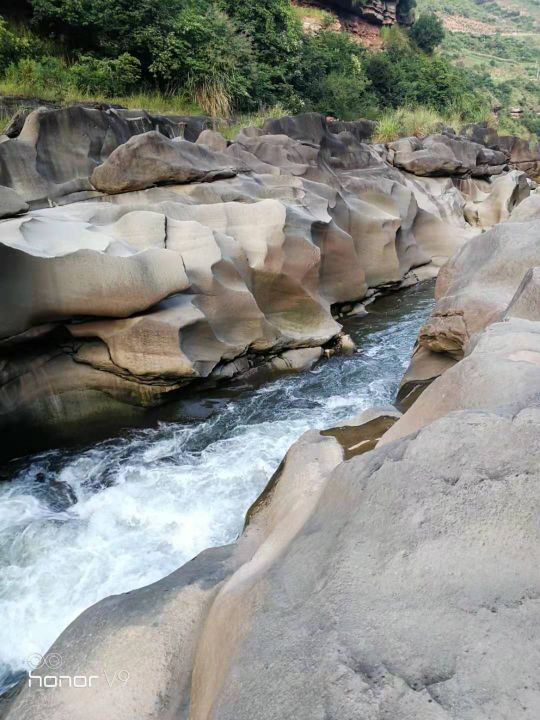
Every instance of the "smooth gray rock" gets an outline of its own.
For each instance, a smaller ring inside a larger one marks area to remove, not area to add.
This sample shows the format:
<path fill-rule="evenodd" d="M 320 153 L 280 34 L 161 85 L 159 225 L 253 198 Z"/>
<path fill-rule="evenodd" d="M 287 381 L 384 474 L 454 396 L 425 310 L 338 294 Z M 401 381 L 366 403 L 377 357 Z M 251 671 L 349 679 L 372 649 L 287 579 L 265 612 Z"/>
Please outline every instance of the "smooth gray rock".
<path fill-rule="evenodd" d="M 154 586 L 100 602 L 75 621 L 50 649 L 65 659 L 65 673 L 127 670 L 130 681 L 84 693 L 65 689 L 25 688 L 6 717 L 12 720 L 96 720 L 104 715 L 110 720 L 188 717 L 192 720 L 311 719 L 318 717 L 435 720 L 521 717 L 536 720 L 540 711 L 540 652 L 536 639 L 540 626 L 536 599 L 540 593 L 540 533 L 536 517 L 540 508 L 540 409 L 534 405 L 514 412 L 461 411 L 443 418 L 408 437 L 341 463 L 342 449 L 335 437 L 309 433 L 291 449 L 272 482 L 251 511 L 246 530 L 234 548 L 211 551 Z"/>
<path fill-rule="evenodd" d="M 537 320 L 540 316 L 540 267 L 535 267 L 528 270 L 510 303 L 505 314 L 505 319 L 516 318 L 520 318 L 528 320 Z"/>
<path fill-rule="evenodd" d="M 434 352 L 445 352 L 457 358 L 461 357 L 465 346 L 471 337 L 491 323 L 501 319 L 527 271 L 540 264 L 540 221 L 532 220 L 527 222 L 504 222 L 471 240 L 448 262 L 439 275 L 436 288 L 437 303 L 430 317 L 424 324 L 419 332 L 418 341 L 423 347 Z"/>
<path fill-rule="evenodd" d="M 430 136 L 422 140 L 417 138 L 406 138 L 388 144 L 388 148 L 392 151 L 391 162 L 397 167 L 419 176 L 471 175 L 479 177 L 500 174 L 503 170 L 507 163 L 507 157 L 503 152 L 493 150 L 459 137 L 452 137 L 442 134 Z"/>
<path fill-rule="evenodd" d="M 92 187 L 108 194 L 140 190 L 161 184 L 180 184 L 194 182 L 208 182 L 220 178 L 233 177 L 242 167 L 233 166 L 229 157 L 206 146 L 179 139 L 170 140 L 160 133 L 153 131 L 135 136 L 112 152 L 102 165 L 96 167 L 91 176 Z"/>
<path fill-rule="evenodd" d="M 0 186 L 0 219 L 16 216 L 17 215 L 28 210 L 28 205 L 20 195 L 10 188 L 6 187 Z"/>
<path fill-rule="evenodd" d="M 40 108 L 25 116 L 24 124 L 17 136 L 0 143 L 0 185 L 12 188 L 27 202 L 46 207 L 51 199 L 55 200 L 73 193 L 92 190 L 89 179 L 94 168 L 105 160 L 113 150 L 134 135 L 150 131 L 157 130 L 168 137 L 182 136 L 186 127 L 185 121 L 150 115 L 142 110 L 125 110 L 104 106 L 87 107 L 82 105 L 76 105 L 61 109 Z"/>

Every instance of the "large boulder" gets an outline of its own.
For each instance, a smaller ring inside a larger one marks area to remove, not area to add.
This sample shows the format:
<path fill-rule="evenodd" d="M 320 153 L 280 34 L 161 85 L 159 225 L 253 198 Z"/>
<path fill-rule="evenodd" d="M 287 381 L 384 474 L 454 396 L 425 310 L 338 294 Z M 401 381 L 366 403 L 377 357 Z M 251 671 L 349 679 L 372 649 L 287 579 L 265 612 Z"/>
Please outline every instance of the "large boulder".
<path fill-rule="evenodd" d="M 491 230 L 470 240 L 445 266 L 438 277 L 436 291 L 437 303 L 431 316 L 421 328 L 418 338 L 420 345 L 433 352 L 445 352 L 459 358 L 463 353 L 464 347 L 471 337 L 491 323 L 502 318 L 507 307 L 529 268 L 540 264 L 540 225 L 538 220 L 520 223 L 508 222 L 499 224 Z"/>
<path fill-rule="evenodd" d="M 388 144 L 389 152 L 389 161 L 397 167 L 413 174 L 421 176 L 455 176 L 470 175 L 479 177 L 500 174 L 505 168 L 507 164 L 507 158 L 503 152 L 490 149 L 460 137 L 438 134 L 423 139 L 415 138 L 405 138 Z"/>
<path fill-rule="evenodd" d="M 445 371 L 439 378 L 435 379 L 397 423 L 390 429 L 381 442 L 387 443 L 414 432 L 435 420 L 457 410 L 474 408 L 492 410 L 504 407 L 520 409 L 535 403 L 540 395 L 540 322 L 520 318 L 520 314 L 531 316 L 531 305 L 522 294 L 524 301 L 520 308 L 516 305 L 516 316 L 510 315 L 509 321 L 492 324 L 467 347 L 465 358 Z M 523 288 L 526 293 L 531 282 L 530 278 Z"/>
<path fill-rule="evenodd" d="M 354 136 L 357 141 L 362 142 L 370 140 L 377 124 L 373 121 L 362 119 L 351 121 L 328 120 L 320 113 L 304 113 L 299 115 L 271 119 L 265 122 L 262 129 L 262 134 L 271 134 L 284 135 L 304 143 L 320 145 L 324 138 L 328 140 L 329 133 L 334 135 L 347 132 Z"/>
<path fill-rule="evenodd" d="M 159 132 L 153 131 L 135 136 L 112 152 L 105 162 L 94 170 L 91 177 L 91 182 L 94 188 L 108 194 L 140 190 L 160 184 L 178 184 L 194 182 L 208 182 L 217 178 L 232 177 L 238 172 L 239 168 L 232 165 L 230 158 L 204 144 L 199 144 L 179 139 L 170 140 Z"/>
<path fill-rule="evenodd" d="M 156 130 L 168 137 L 183 136 L 187 126 L 185 121 L 150 115 L 144 111 L 124 110 L 107 106 L 86 107 L 81 104 L 61 109 L 39 108 L 26 116 L 22 128 L 12 138 L 0 143 L 0 184 L 16 191 L 25 201 L 38 205 L 48 205 L 50 200 L 76 193 L 93 191 L 89 179 L 95 167 L 103 162 L 113 150 L 134 135 Z"/>

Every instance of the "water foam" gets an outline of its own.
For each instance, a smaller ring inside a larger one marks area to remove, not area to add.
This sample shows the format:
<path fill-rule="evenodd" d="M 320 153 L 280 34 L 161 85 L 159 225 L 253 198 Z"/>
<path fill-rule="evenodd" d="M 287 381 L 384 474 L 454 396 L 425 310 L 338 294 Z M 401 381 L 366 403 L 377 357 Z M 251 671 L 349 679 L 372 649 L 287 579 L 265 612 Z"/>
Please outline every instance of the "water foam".
<path fill-rule="evenodd" d="M 363 352 L 348 358 L 334 358 L 309 373 L 282 378 L 227 402 L 212 418 L 193 424 L 168 423 L 95 445 L 83 451 L 52 451 L 28 458 L 19 465 L 11 482 L 0 487 L 0 678 L 23 668 L 31 653 L 44 653 L 62 630 L 83 610 L 103 597 L 143 586 L 164 577 L 207 547 L 229 543 L 240 533 L 245 512 L 264 487 L 290 445 L 308 428 L 332 426 L 372 405 L 390 402 L 410 354 L 417 330 L 431 306 L 431 288 L 412 290 L 373 306 L 373 315 L 357 322 L 355 334 Z"/>

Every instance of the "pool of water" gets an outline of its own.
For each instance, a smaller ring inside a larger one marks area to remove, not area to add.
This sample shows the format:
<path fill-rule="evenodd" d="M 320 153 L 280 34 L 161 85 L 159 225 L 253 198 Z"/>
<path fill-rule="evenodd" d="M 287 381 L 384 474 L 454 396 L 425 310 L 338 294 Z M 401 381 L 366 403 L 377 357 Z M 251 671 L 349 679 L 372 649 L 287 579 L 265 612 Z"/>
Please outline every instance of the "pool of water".
<path fill-rule="evenodd" d="M 186 420 L 170 406 L 166 411 L 167 420 L 155 427 L 134 431 L 87 447 L 55 449 L 11 462 L 2 472 L 10 481 L 0 483 L 0 688 L 10 684 L 33 653 L 43 653 L 70 622 L 87 607 L 106 596 L 131 590 L 162 578 L 208 547 L 228 543 L 240 533 L 246 510 L 262 490 L 289 447 L 306 429 L 330 427 L 370 406 L 392 402 L 401 376 L 408 363 L 417 332 L 433 305 L 433 283 L 425 283 L 379 300 L 370 307 L 369 316 L 346 323 L 360 350 L 351 357 L 335 357 L 302 374 L 285 376 L 254 390 L 245 390 L 226 399 L 207 397 L 202 404 L 214 409 L 205 420 Z"/>

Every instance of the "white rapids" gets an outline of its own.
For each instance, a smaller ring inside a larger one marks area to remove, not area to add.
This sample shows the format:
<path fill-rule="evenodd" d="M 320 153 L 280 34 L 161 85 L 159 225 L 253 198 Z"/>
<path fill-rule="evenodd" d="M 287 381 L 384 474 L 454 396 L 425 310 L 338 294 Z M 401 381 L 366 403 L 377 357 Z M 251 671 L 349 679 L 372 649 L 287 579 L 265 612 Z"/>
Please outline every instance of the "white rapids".
<path fill-rule="evenodd" d="M 158 427 L 134 431 L 81 450 L 53 450 L 11 463 L 11 481 L 0 483 L 0 690 L 27 667 L 27 660 L 33 653 L 43 653 L 70 622 L 86 608 L 106 596 L 131 590 L 161 579 L 207 547 L 229 543 L 240 533 L 246 510 L 262 490 L 289 447 L 306 429 L 330 427 L 370 406 L 393 401 L 399 379 L 408 362 L 418 328 L 431 309 L 433 289 L 431 282 L 386 298 L 372 305 L 370 315 L 348 326 L 361 351 L 350 358 L 333 358 L 307 373 L 283 377 L 256 389 L 228 399 L 206 420 L 161 423 Z"/>

